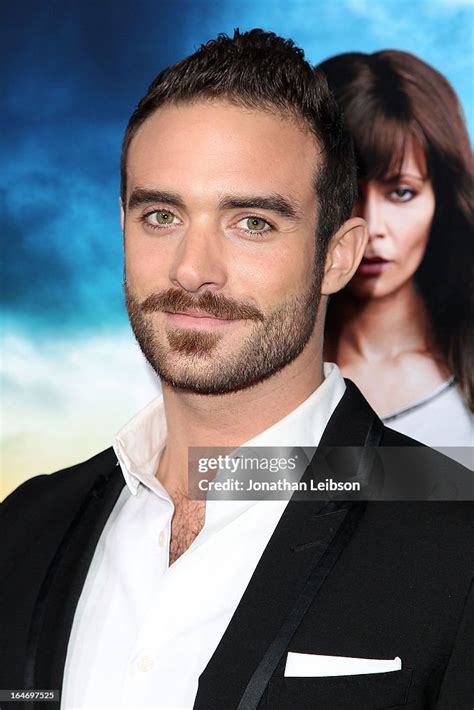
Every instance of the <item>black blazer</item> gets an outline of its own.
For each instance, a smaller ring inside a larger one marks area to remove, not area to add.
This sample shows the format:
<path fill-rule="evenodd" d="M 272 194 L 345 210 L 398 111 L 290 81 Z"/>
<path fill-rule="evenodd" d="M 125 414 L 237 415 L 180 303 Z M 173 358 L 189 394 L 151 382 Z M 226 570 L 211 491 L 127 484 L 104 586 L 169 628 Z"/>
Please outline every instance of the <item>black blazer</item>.
<path fill-rule="evenodd" d="M 442 500 L 406 502 L 386 501 L 292 500 L 285 509 L 227 629 L 201 677 L 194 707 L 198 710 L 307 710 L 416 710 L 472 710 L 474 702 L 472 663 L 474 604 L 472 577 L 474 539 L 472 502 L 446 502 L 443 480 L 435 485 L 429 471 L 419 471 L 419 496 Z M 35 477 L 18 488 L 3 503 L 0 515 L 1 688 L 61 689 L 68 642 L 75 611 L 96 544 L 125 482 L 112 448 L 86 462 L 54 474 Z M 325 430 L 317 455 L 335 446 L 355 446 L 348 465 L 370 470 L 372 445 L 379 447 L 412 446 L 415 442 L 384 427 L 354 385 L 347 381 L 347 390 Z M 284 678 L 287 651 L 366 658 L 402 658 L 402 670 L 387 673 L 323 678 Z M 448 492 L 458 479 L 466 486 L 466 469 L 433 452 L 433 462 L 441 465 Z M 57 703 L 37 703 L 37 709 L 58 708 Z M 408 470 L 403 463 L 398 472 L 401 478 Z M 304 476 L 316 475 L 312 464 Z M 1 702 L 1 708 L 22 706 Z M 391 485 L 392 472 L 384 485 Z"/>

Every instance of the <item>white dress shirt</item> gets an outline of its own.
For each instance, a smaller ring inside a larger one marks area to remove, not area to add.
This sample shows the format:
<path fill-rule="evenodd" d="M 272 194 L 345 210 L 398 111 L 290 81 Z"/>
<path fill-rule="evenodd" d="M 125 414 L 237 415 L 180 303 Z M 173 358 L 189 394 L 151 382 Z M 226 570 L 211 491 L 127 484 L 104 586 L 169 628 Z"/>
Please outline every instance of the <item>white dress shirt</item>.
<path fill-rule="evenodd" d="M 86 709 L 192 708 L 198 687 L 198 678 L 208 663 L 228 625 L 286 505 L 286 500 L 265 500 L 253 501 L 219 500 L 207 502 L 204 526 L 189 548 L 169 567 L 169 550 L 173 502 L 155 476 L 166 439 L 166 422 L 163 401 L 160 396 L 148 405 L 121 430 L 114 441 L 114 446 L 126 483 L 100 537 L 76 611 L 68 647 L 64 676 L 61 710 Z M 244 445 L 315 447 L 345 390 L 344 380 L 335 364 L 325 364 L 323 382 L 296 410 Z"/>

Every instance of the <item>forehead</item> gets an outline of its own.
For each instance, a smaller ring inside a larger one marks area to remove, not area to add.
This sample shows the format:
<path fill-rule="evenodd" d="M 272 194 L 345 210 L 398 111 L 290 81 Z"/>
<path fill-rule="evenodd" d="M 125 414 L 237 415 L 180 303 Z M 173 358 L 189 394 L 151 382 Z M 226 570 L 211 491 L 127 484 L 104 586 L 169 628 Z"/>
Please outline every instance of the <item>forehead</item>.
<path fill-rule="evenodd" d="M 293 193 L 300 198 L 309 193 L 314 194 L 314 176 L 322 161 L 316 140 L 308 128 L 290 117 L 264 110 L 254 110 L 222 102 L 203 102 L 163 106 L 157 110 L 138 130 L 130 145 L 127 162 L 127 185 L 129 193 L 134 186 L 176 188 L 198 194 L 217 192 L 259 190 L 288 194 Z"/>

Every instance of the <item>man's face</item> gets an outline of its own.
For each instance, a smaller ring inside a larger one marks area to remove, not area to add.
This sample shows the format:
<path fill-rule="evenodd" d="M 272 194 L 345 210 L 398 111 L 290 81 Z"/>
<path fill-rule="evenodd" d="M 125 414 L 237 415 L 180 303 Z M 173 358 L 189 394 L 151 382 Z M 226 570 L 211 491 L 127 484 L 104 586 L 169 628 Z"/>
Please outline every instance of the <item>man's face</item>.
<path fill-rule="evenodd" d="M 132 327 L 144 354 L 164 381 L 176 387 L 206 394 L 232 392 L 255 384 L 281 369 L 299 355 L 313 334 L 319 298 L 319 285 L 315 267 L 315 239 L 317 212 L 314 178 L 320 160 L 313 135 L 294 121 L 268 112 L 237 107 L 224 102 L 199 102 L 161 108 L 141 126 L 129 149 L 127 169 L 127 200 L 124 222 L 126 300 Z"/>

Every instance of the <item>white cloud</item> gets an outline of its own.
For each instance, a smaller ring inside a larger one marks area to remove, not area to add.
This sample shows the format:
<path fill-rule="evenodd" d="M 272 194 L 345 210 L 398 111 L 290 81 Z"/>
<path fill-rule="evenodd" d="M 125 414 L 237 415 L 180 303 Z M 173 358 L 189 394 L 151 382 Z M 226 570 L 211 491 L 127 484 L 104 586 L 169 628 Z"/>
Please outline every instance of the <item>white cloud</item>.
<path fill-rule="evenodd" d="M 418 55 L 431 50 L 434 39 L 444 27 L 440 23 L 448 22 L 454 19 L 465 8 L 473 6 L 474 0 L 423 0 L 409 4 L 401 8 L 400 3 L 389 0 L 346 0 L 347 10 L 365 21 L 365 34 L 374 39 L 382 45 L 408 49 L 407 42 Z"/>
<path fill-rule="evenodd" d="M 159 383 L 141 354 L 131 334 L 126 329 L 117 332 L 94 333 L 72 337 L 35 337 L 18 331 L 2 340 L 2 403 L 1 416 L 2 478 L 0 488 L 0 498 L 33 474 L 51 471 L 80 461 L 109 446 L 116 431 L 141 408 L 159 393 Z"/>
<path fill-rule="evenodd" d="M 413 33 L 413 25 L 409 13 L 401 12 L 399 3 L 375 2 L 371 0 L 347 0 L 347 5 L 348 9 L 358 16 L 364 19 L 366 24 L 366 34 L 382 42 L 389 43 L 400 41 L 408 33 Z"/>

